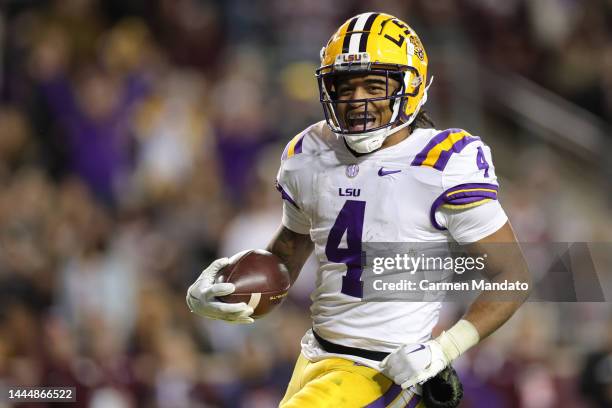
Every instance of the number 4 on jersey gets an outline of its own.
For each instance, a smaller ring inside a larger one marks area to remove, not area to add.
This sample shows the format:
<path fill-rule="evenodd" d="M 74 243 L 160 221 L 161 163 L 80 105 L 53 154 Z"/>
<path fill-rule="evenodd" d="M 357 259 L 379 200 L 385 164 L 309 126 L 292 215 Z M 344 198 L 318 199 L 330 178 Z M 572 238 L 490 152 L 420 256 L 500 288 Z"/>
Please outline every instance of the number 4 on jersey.
<path fill-rule="evenodd" d="M 347 200 L 342 208 L 331 229 L 327 241 L 325 251 L 327 259 L 332 262 L 343 263 L 347 265 L 347 272 L 342 281 L 342 287 L 341 292 L 348 295 L 361 298 L 363 292 L 361 279 L 362 271 L 362 236 L 366 201 Z M 347 244 L 345 248 L 340 248 L 340 244 L 345 231 Z"/>
<path fill-rule="evenodd" d="M 486 160 L 482 147 L 478 146 L 477 149 L 478 150 L 476 160 L 477 165 L 479 169 L 483 169 L 485 170 L 484 175 L 485 177 L 489 177 L 489 167 L 490 167 L 487 161 Z"/>

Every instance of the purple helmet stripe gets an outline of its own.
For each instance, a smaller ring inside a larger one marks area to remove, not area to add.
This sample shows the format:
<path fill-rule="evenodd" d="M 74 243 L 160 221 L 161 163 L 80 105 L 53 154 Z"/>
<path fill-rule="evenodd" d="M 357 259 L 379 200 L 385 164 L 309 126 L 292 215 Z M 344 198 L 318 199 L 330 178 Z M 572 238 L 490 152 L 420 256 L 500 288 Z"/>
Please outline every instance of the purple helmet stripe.
<path fill-rule="evenodd" d="M 372 13 L 368 18 L 365 24 L 363 29 L 364 33 L 362 33 L 360 40 L 359 48 L 359 52 L 366 52 L 367 50 L 367 41 L 370 34 L 370 31 L 375 20 L 379 15 L 379 13 Z"/>
<path fill-rule="evenodd" d="M 354 28 L 359 16 L 355 16 L 350 22 L 345 33 L 345 37 L 343 41 L 343 46 L 342 53 L 348 53 L 349 51 L 350 38 L 352 34 Z"/>
<path fill-rule="evenodd" d="M 298 209 L 300 209 L 299 207 L 289 194 L 287 193 L 277 180 L 276 179 L 275 186 L 276 188 L 281 194 L 282 199 L 286 200 Z"/>
<path fill-rule="evenodd" d="M 392 384 L 383 395 L 378 398 L 363 408 L 384 408 L 392 402 L 400 393 L 403 389 L 398 385 Z"/>
<path fill-rule="evenodd" d="M 430 210 L 430 222 L 435 228 L 442 231 L 447 229 L 446 228 L 438 224 L 435 218 L 435 213 L 443 204 L 456 205 L 462 205 L 475 203 L 487 199 L 497 200 L 498 185 L 487 183 L 465 183 L 453 187 L 443 192 L 433 203 Z M 462 190 L 474 190 L 472 191 L 460 191 Z M 486 190 L 495 190 L 493 191 L 488 191 Z"/>

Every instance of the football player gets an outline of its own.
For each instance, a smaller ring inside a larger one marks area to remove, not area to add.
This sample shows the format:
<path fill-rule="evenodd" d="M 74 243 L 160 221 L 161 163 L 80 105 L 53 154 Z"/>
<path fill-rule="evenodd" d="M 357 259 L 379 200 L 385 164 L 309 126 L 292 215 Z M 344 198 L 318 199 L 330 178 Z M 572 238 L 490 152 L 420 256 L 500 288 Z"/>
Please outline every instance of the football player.
<path fill-rule="evenodd" d="M 423 108 L 431 81 L 427 79 L 428 56 L 416 32 L 404 22 L 388 14 L 371 12 L 355 16 L 341 25 L 321 52 L 321 67 L 316 71 L 325 120 L 312 125 L 291 140 L 283 152 L 276 185 L 284 201 L 281 227 L 266 249 L 284 261 L 294 282 L 313 248 L 320 264 L 312 300 L 312 327 L 302 339 L 302 351 L 280 407 L 414 407 L 422 405 L 419 386 L 445 369 L 452 361 L 508 321 L 527 295 L 508 301 L 495 301 L 480 295 L 468 308 L 462 319 L 435 339 L 430 338 L 441 308 L 440 302 L 363 302 L 361 258 L 364 242 L 457 242 L 465 244 L 470 252 L 483 253 L 488 243 L 505 243 L 504 250 L 489 254 L 486 273 L 492 280 L 530 281 L 523 257 L 506 215 L 497 199 L 498 185 L 489 147 L 480 138 L 460 129 L 436 130 Z M 215 297 L 230 294 L 234 289 L 231 283 L 213 284 L 217 272 L 229 263 L 227 257 L 213 262 L 188 290 L 187 303 L 192 311 L 202 316 L 240 323 L 252 323 L 252 309 L 247 305 L 216 302 Z"/>

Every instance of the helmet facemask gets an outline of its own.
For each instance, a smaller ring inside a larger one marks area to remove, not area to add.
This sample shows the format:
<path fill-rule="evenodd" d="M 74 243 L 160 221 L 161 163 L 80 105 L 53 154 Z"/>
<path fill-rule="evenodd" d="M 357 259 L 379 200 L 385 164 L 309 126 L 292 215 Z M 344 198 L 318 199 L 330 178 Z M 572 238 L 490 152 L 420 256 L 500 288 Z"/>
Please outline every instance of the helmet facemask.
<path fill-rule="evenodd" d="M 324 73 L 326 67 L 320 68 L 317 72 L 320 98 L 327 124 L 333 132 L 344 137 L 350 147 L 359 153 L 368 153 L 379 148 L 386 137 L 409 124 L 415 118 L 405 115 L 405 106 L 409 98 L 413 98 L 418 95 L 423 82 L 415 68 L 408 66 L 382 66 L 371 69 L 337 70 L 331 69 Z M 339 98 L 336 91 L 339 77 L 373 75 L 380 76 L 385 84 L 385 96 L 357 99 L 343 99 Z M 388 101 L 391 117 L 386 123 L 381 123 L 373 127 L 368 127 L 374 118 L 370 115 L 372 104 L 379 104 L 382 101 Z M 362 123 L 358 129 L 351 125 L 346 117 L 341 117 L 339 112 L 348 110 L 338 108 L 341 104 L 356 105 L 361 105 L 357 111 L 351 110 L 351 116 L 357 116 Z M 400 85 L 395 89 L 390 82 L 392 78 Z"/>
<path fill-rule="evenodd" d="M 422 81 L 412 81 L 412 85 L 406 86 L 405 77 L 418 77 L 418 72 L 413 67 L 405 67 L 405 71 L 400 71 L 385 69 L 377 69 L 346 72 L 331 72 L 323 74 L 317 73 L 320 96 L 320 101 L 322 105 L 327 123 L 334 133 L 345 135 L 357 135 L 395 127 L 405 122 L 409 119 L 404 112 L 404 107 L 408 99 L 418 95 Z M 360 99 L 342 99 L 338 97 L 336 90 L 338 79 L 343 76 L 378 75 L 385 83 L 385 95 Z M 343 105 L 363 105 L 358 109 L 364 113 L 360 116 L 364 118 L 362 128 L 351 130 L 345 118 L 340 117 L 338 106 Z M 368 127 L 368 123 L 373 119 L 369 114 L 372 105 L 381 101 L 388 101 L 392 115 L 389 121 L 374 127 Z M 389 79 L 395 79 L 399 84 L 399 88 L 393 89 Z"/>

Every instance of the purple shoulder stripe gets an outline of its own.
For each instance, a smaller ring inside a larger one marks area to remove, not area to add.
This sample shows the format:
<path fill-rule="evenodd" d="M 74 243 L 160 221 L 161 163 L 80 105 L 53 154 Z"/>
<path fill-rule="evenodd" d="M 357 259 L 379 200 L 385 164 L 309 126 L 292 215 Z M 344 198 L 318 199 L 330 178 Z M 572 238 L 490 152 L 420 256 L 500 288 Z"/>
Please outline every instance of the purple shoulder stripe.
<path fill-rule="evenodd" d="M 420 166 L 424 162 L 427 157 L 428 153 L 437 145 L 443 141 L 452 133 L 460 132 L 462 129 L 452 128 L 444 131 L 438 134 L 432 138 L 429 142 L 415 157 L 415 158 L 411 164 L 413 166 Z"/>
<path fill-rule="evenodd" d="M 452 155 L 460 152 L 470 143 L 481 139 L 476 136 L 472 136 L 462 129 L 452 128 L 444 131 L 433 137 L 427 144 L 415 157 L 411 164 L 413 166 L 427 166 L 432 167 L 438 170 L 443 171 Z M 452 145 L 448 146 L 449 142 L 454 140 L 452 134 L 461 135 L 461 138 L 455 141 Z M 444 142 L 444 148 L 441 146 Z"/>
<path fill-rule="evenodd" d="M 480 201 L 489 199 L 493 200 L 497 200 L 498 185 L 487 183 L 467 183 L 455 186 L 443 192 L 433 203 L 430 210 L 430 221 L 435 228 L 439 230 L 445 230 L 446 228 L 438 224 L 435 218 L 435 213 L 442 205 L 459 206 L 467 205 L 476 203 Z"/>
<path fill-rule="evenodd" d="M 275 184 L 276 189 L 280 192 L 282 198 L 292 204 L 295 208 L 300 209 L 299 207 L 293 199 L 284 189 L 276 179 Z"/>
<path fill-rule="evenodd" d="M 303 141 L 307 133 L 306 130 L 300 134 L 294 137 L 286 146 L 281 157 L 281 161 L 298 154 L 302 153 L 302 149 Z"/>
<path fill-rule="evenodd" d="M 439 157 L 433 167 L 438 170 L 443 171 L 453 153 L 460 153 L 468 144 L 481 139 L 475 136 L 466 136 L 453 144 L 449 150 L 445 150 L 441 152 Z"/>
<path fill-rule="evenodd" d="M 294 153 L 297 154 L 302 153 L 302 144 L 306 134 L 305 132 L 299 139 L 296 144 L 294 149 Z"/>

